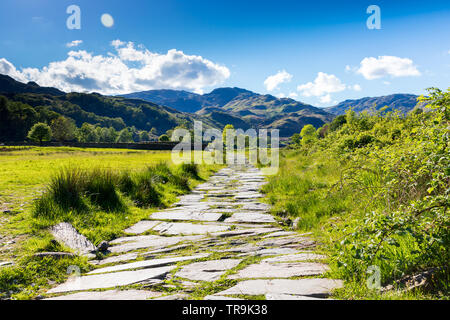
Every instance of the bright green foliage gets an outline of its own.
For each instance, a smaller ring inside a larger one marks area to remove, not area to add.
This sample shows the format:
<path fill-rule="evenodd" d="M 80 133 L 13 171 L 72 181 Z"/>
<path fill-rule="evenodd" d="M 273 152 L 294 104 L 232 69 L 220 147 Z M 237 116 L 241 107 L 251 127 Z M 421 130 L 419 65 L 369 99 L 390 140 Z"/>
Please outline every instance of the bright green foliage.
<path fill-rule="evenodd" d="M 334 275 L 353 283 L 352 287 L 365 288 L 357 294 L 365 294 L 368 266 L 378 266 L 381 271 L 381 284 L 386 285 L 409 274 L 431 269 L 435 273 L 429 289 L 436 294 L 448 296 L 450 274 L 448 268 L 450 241 L 449 225 L 450 221 L 448 212 L 450 187 L 450 154 L 448 147 L 450 128 L 450 91 L 443 92 L 437 89 L 430 89 L 430 97 L 421 99 L 428 103 L 426 112 L 413 112 L 406 116 L 395 112 L 365 112 L 358 114 L 349 109 L 345 117 L 331 123 L 329 132 L 323 139 L 319 139 L 312 145 L 288 152 L 281 163 L 280 174 L 272 179 L 265 189 L 271 202 L 275 204 L 275 213 L 289 217 L 300 217 L 299 228 L 317 230 L 331 256 L 331 264 Z"/>
<path fill-rule="evenodd" d="M 78 131 L 78 138 L 79 142 L 88 143 L 94 143 L 99 141 L 98 133 L 93 125 L 86 123 L 84 123 Z"/>
<path fill-rule="evenodd" d="M 133 137 L 132 133 L 127 129 L 129 128 L 126 128 L 120 131 L 116 140 L 117 143 L 132 143 L 133 141 Z"/>
<path fill-rule="evenodd" d="M 166 142 L 170 141 L 169 136 L 165 134 L 164 134 L 160 136 L 159 139 L 160 142 Z"/>
<path fill-rule="evenodd" d="M 301 142 L 302 146 L 306 147 L 311 145 L 318 139 L 318 135 L 316 129 L 311 125 L 306 125 L 301 131 L 300 135 L 302 139 Z"/>
<path fill-rule="evenodd" d="M 233 131 L 235 130 L 234 126 L 232 124 L 228 124 L 224 127 L 222 135 L 222 139 L 223 143 L 227 144 L 227 132 L 228 130 Z"/>
<path fill-rule="evenodd" d="M 294 134 L 291 138 L 291 143 L 295 145 L 298 144 L 300 144 L 301 138 L 299 133 Z"/>
<path fill-rule="evenodd" d="M 36 123 L 30 130 L 28 134 L 28 138 L 41 144 L 42 144 L 43 141 L 50 141 L 52 134 L 51 128 L 46 124 L 44 123 Z"/>
<path fill-rule="evenodd" d="M 77 129 L 75 124 L 73 120 L 67 118 L 62 116 L 60 116 L 52 121 L 51 124 L 52 135 L 54 139 L 61 142 L 66 141 L 71 141 L 75 139 Z"/>
<path fill-rule="evenodd" d="M 150 137 L 149 133 L 145 131 L 141 131 L 139 135 L 139 140 L 142 142 L 146 142 L 150 141 Z"/>

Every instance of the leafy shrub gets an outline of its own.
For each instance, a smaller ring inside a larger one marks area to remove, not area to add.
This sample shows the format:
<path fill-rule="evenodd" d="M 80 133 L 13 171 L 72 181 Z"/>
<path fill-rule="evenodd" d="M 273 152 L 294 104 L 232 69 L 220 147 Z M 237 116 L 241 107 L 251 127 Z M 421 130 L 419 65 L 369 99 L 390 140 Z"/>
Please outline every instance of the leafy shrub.
<path fill-rule="evenodd" d="M 450 260 L 450 221 L 448 211 L 450 204 L 450 153 L 448 149 L 450 130 L 450 90 L 443 92 L 437 89 L 430 89 L 430 97 L 421 99 L 428 104 L 426 112 L 414 112 L 405 116 L 397 112 L 376 112 L 357 114 L 350 109 L 346 115 L 346 122 L 327 135 L 314 143 L 314 148 L 308 147 L 309 152 L 303 152 L 303 147 L 282 162 L 279 176 L 273 178 L 264 188 L 277 211 L 300 217 L 299 228 L 306 229 L 316 228 L 324 234 L 323 240 L 332 258 L 332 269 L 335 275 L 353 283 L 354 287 L 365 288 L 368 267 L 376 265 L 381 269 L 382 285 L 386 285 L 405 276 L 418 272 L 432 270 L 433 278 L 431 287 L 435 294 L 448 295 L 450 275 L 448 264 Z M 305 188 L 307 180 L 320 179 L 322 174 L 329 186 L 322 190 L 316 182 Z M 316 163 L 328 164 L 320 171 Z M 292 165 L 295 159 L 299 162 L 296 168 Z"/>

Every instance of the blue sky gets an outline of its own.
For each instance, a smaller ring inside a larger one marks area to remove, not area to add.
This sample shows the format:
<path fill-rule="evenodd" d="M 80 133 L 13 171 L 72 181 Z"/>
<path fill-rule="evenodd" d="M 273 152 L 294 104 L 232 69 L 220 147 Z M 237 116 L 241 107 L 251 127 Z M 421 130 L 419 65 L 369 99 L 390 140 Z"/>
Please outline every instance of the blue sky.
<path fill-rule="evenodd" d="M 33 80 L 42 85 L 53 85 L 67 91 L 94 91 L 111 94 L 148 89 L 168 88 L 207 92 L 216 87 L 237 86 L 258 92 L 290 97 L 319 106 L 328 106 L 342 100 L 396 93 L 408 93 L 423 94 L 425 88 L 432 86 L 447 88 L 450 82 L 450 3 L 446 1 L 309 1 L 201 0 L 129 1 L 1 0 L 0 5 L 0 72 L 9 74 L 19 80 Z M 65 26 L 69 15 L 65 12 L 69 5 L 78 5 L 81 10 L 81 30 L 70 30 Z M 365 12 L 369 5 L 378 5 L 381 10 L 381 30 L 369 30 L 365 23 L 370 15 Z M 114 18 L 114 25 L 109 28 L 102 24 L 100 18 L 106 12 Z"/>

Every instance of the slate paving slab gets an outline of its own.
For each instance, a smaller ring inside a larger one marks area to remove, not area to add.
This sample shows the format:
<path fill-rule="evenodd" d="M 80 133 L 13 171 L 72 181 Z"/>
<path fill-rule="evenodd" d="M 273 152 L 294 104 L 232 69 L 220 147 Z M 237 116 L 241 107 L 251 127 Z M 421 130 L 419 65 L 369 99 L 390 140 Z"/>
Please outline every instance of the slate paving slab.
<path fill-rule="evenodd" d="M 265 261 L 262 262 L 257 264 L 252 264 L 232 275 L 227 278 L 232 279 L 246 279 L 279 278 L 287 278 L 305 276 L 321 275 L 329 269 L 325 265 L 317 263 L 299 262 L 276 263 L 272 263 Z"/>
<path fill-rule="evenodd" d="M 154 267 L 159 267 L 179 262 L 183 261 L 192 260 L 204 258 L 210 255 L 207 253 L 197 255 L 189 256 L 182 256 L 170 258 L 154 259 L 134 262 L 132 263 L 122 264 L 109 267 L 101 268 L 92 271 L 88 273 L 88 275 L 114 272 L 126 270 L 147 268 Z"/>
<path fill-rule="evenodd" d="M 270 206 L 264 203 L 255 203 L 251 202 L 253 203 L 242 203 L 242 205 L 240 209 L 243 210 L 262 211 L 268 211 L 270 208 Z"/>
<path fill-rule="evenodd" d="M 295 232 L 279 231 L 281 232 L 276 232 L 269 234 L 265 236 L 262 237 L 264 238 L 270 238 L 291 236 L 297 235 L 299 235 Z"/>
<path fill-rule="evenodd" d="M 167 266 L 165 267 L 146 269 L 134 271 L 126 271 L 106 274 L 90 275 L 78 277 L 74 277 L 66 282 L 48 291 L 47 293 L 59 293 L 75 291 L 83 291 L 97 289 L 103 289 L 129 285 L 142 282 L 146 280 L 163 278 L 166 274 L 173 270 L 176 266 Z"/>
<path fill-rule="evenodd" d="M 109 250 L 114 253 L 127 252 L 136 250 L 141 249 L 155 247 L 168 247 L 179 243 L 183 241 L 192 241 L 201 239 L 201 236 L 177 237 L 165 237 L 161 236 L 151 235 L 149 236 L 141 236 L 121 238 L 115 240 L 110 243 L 113 244 L 119 244 L 110 247 Z"/>
<path fill-rule="evenodd" d="M 0 267 L 4 267 L 13 265 L 13 263 L 11 262 L 0 262 Z"/>
<path fill-rule="evenodd" d="M 276 228 L 265 228 L 261 227 L 263 228 L 255 228 L 241 229 L 235 230 L 216 233 L 212 233 L 211 235 L 215 237 L 220 237 L 225 238 L 230 237 L 241 236 L 246 235 L 247 237 L 252 236 L 273 232 L 281 230 L 282 229 Z"/>
<path fill-rule="evenodd" d="M 297 254 L 291 254 L 283 255 L 275 257 L 264 259 L 265 262 L 293 262 L 297 261 L 318 260 L 324 260 L 326 257 L 323 255 L 312 253 L 299 253 Z"/>
<path fill-rule="evenodd" d="M 60 223 L 50 228 L 50 232 L 55 238 L 57 240 L 61 242 L 68 247 L 81 254 L 87 254 L 91 252 L 96 250 L 96 247 L 84 236 L 78 233 L 76 229 L 69 223 Z"/>
<path fill-rule="evenodd" d="M 125 229 L 124 232 L 130 234 L 141 234 L 150 230 L 162 222 L 158 221 L 153 221 L 143 220 L 134 225 L 129 228 Z"/>
<path fill-rule="evenodd" d="M 154 231 L 158 231 L 160 234 L 173 235 L 179 235 L 183 234 L 187 235 L 204 234 L 225 231 L 230 230 L 230 226 L 218 225 L 207 225 L 188 223 L 168 223 L 164 222 L 153 228 Z"/>
<path fill-rule="evenodd" d="M 235 267 L 243 260 L 235 259 L 225 259 L 223 260 L 213 260 L 202 262 L 193 263 L 183 267 L 182 269 L 175 274 L 178 277 L 185 278 L 190 280 L 203 281 L 215 281 L 219 279 L 226 271 Z"/>
<path fill-rule="evenodd" d="M 275 223 L 276 221 L 272 215 L 255 212 L 238 212 L 233 214 L 230 218 L 226 219 L 225 222 L 232 223 Z"/>
<path fill-rule="evenodd" d="M 243 253 L 238 255 L 239 256 L 244 256 L 248 255 L 257 256 L 268 256 L 284 254 L 294 254 L 299 252 L 295 249 L 291 248 L 266 248 L 262 249 L 257 249 L 253 251 L 247 251 Z"/>
<path fill-rule="evenodd" d="M 146 300 L 150 298 L 158 297 L 162 295 L 162 293 L 142 290 L 107 290 L 109 291 L 94 292 L 90 291 L 86 292 L 82 292 L 56 297 L 44 299 L 45 300 L 64 300 L 73 301 L 80 300 L 84 301 L 95 300 L 106 300 L 104 301 L 113 300 Z"/>
<path fill-rule="evenodd" d="M 160 220 L 183 220 L 187 221 L 191 220 L 196 221 L 218 221 L 222 217 L 222 213 L 206 212 L 195 212 L 183 211 L 180 210 L 176 211 L 171 211 L 173 212 L 167 211 L 157 212 L 151 215 L 151 219 Z"/>
<path fill-rule="evenodd" d="M 285 279 L 261 280 L 248 280 L 240 282 L 235 286 L 221 292 L 217 293 L 217 295 L 255 295 L 278 294 L 284 294 L 308 296 L 319 297 L 327 297 L 331 292 L 334 289 L 342 287 L 342 281 L 322 278 L 309 279 L 301 279 L 297 280 Z"/>

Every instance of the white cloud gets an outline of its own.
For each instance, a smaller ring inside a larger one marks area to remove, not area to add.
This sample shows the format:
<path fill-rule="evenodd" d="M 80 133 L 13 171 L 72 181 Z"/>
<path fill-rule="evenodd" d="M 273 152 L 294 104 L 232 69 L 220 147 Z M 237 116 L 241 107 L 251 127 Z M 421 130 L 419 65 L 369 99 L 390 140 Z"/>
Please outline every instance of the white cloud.
<path fill-rule="evenodd" d="M 309 82 L 305 84 L 297 86 L 297 90 L 301 92 L 303 96 L 307 97 L 316 96 L 322 96 L 331 93 L 340 92 L 346 90 L 347 86 L 341 82 L 341 80 L 334 75 L 321 72 L 319 72 L 314 82 Z"/>
<path fill-rule="evenodd" d="M 272 91 L 276 89 L 279 85 L 283 83 L 289 82 L 291 81 L 293 76 L 285 71 L 285 70 L 281 71 L 280 71 L 276 74 L 268 77 L 264 82 L 265 87 L 268 91 Z"/>
<path fill-rule="evenodd" d="M 359 68 L 356 72 L 362 75 L 368 80 L 372 80 L 388 76 L 395 77 L 420 76 L 421 74 L 411 59 L 405 58 L 401 58 L 393 56 L 379 56 L 378 58 L 372 57 L 367 57 L 362 60 Z"/>
<path fill-rule="evenodd" d="M 327 95 L 320 97 L 319 101 L 323 104 L 327 104 L 331 102 L 332 101 L 331 96 L 332 95 L 328 94 Z"/>
<path fill-rule="evenodd" d="M 197 92 L 202 92 L 203 88 L 216 85 L 229 78 L 230 72 L 227 67 L 217 64 L 200 56 L 188 55 L 179 50 L 173 49 L 164 54 L 154 53 L 141 46 L 135 47 L 134 43 L 130 42 L 126 43 L 116 39 L 111 44 L 116 52 L 105 55 L 94 55 L 83 50 L 70 52 L 65 60 L 52 62 L 41 69 L 33 68 L 26 68 L 19 71 L 6 59 L 0 59 L 0 73 L 7 74 L 20 81 L 34 81 L 43 86 L 53 86 L 67 92 L 78 91 L 98 92 L 104 94 L 118 94 L 164 88 L 189 90 Z"/>
<path fill-rule="evenodd" d="M 82 44 L 84 42 L 81 40 L 75 40 L 73 41 L 68 43 L 65 45 L 69 48 L 76 47 Z"/>
<path fill-rule="evenodd" d="M 294 92 L 290 92 L 292 93 L 289 93 L 288 97 L 292 99 L 294 99 L 298 98 L 298 94 Z"/>
<path fill-rule="evenodd" d="M 355 91 L 361 91 L 362 89 L 360 85 L 358 84 L 356 84 L 352 86 L 352 89 Z"/>
<path fill-rule="evenodd" d="M 22 82 L 26 82 L 26 78 L 16 69 L 14 65 L 7 60 L 1 57 L 0 62 L 0 74 L 3 74 L 8 75 L 13 78 L 17 80 Z"/>

